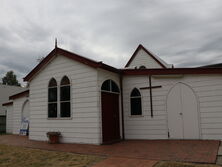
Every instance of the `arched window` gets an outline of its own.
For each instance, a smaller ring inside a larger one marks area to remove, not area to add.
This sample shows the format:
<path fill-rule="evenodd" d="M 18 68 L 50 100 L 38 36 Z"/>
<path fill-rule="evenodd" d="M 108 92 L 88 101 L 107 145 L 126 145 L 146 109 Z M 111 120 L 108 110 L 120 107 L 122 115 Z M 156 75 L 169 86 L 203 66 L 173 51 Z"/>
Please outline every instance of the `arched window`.
<path fill-rule="evenodd" d="M 136 88 L 134 88 L 131 93 L 130 97 L 131 109 L 131 115 L 142 115 L 142 110 L 141 99 L 141 95 L 138 89 Z"/>
<path fill-rule="evenodd" d="M 101 89 L 103 91 L 111 92 L 118 93 L 120 92 L 118 86 L 114 81 L 110 80 L 107 80 L 103 82 Z"/>
<path fill-rule="evenodd" d="M 49 83 L 48 88 L 48 116 L 49 118 L 53 118 L 57 117 L 57 83 L 55 79 L 53 78 L 52 78 Z"/>
<path fill-rule="evenodd" d="M 70 108 L 71 110 L 70 103 L 70 81 L 68 77 L 66 76 L 64 76 L 61 81 L 60 88 L 60 117 L 70 117 L 71 115 Z"/>

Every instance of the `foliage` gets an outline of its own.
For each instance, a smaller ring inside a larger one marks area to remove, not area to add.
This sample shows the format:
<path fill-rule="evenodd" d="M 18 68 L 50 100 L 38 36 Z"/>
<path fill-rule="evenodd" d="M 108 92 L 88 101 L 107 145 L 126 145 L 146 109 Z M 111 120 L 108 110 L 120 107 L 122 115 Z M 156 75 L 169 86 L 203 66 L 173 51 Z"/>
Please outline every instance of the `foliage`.
<path fill-rule="evenodd" d="M 8 71 L 4 77 L 2 79 L 2 84 L 7 85 L 17 86 L 21 86 L 22 85 L 18 82 L 16 74 L 15 75 L 13 71 Z"/>

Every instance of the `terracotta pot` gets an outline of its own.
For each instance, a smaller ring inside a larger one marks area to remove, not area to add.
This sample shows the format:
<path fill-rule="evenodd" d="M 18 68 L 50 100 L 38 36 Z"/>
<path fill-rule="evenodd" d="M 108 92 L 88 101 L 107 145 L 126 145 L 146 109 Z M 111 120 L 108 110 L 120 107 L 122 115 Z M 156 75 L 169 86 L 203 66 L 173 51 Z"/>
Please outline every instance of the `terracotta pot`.
<path fill-rule="evenodd" d="M 48 136 L 49 140 L 49 143 L 52 144 L 58 144 L 59 142 L 59 135 L 50 135 Z"/>

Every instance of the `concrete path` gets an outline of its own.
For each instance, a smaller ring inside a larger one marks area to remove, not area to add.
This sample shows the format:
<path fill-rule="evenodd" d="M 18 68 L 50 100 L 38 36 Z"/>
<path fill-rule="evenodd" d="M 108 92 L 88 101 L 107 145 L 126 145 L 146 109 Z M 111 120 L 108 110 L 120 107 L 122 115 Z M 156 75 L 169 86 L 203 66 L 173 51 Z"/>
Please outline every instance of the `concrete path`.
<path fill-rule="evenodd" d="M 71 152 L 75 153 L 88 154 L 101 155 L 111 157 L 131 158 L 135 159 L 152 160 L 159 160 L 182 161 L 187 162 L 210 163 L 215 163 L 216 161 L 218 150 L 219 145 L 220 141 L 210 140 L 139 140 L 125 141 L 118 143 L 110 145 L 100 145 L 78 144 L 48 144 L 47 142 L 35 141 L 28 140 L 28 138 L 24 136 L 12 135 L 2 135 L 0 138 L 0 144 L 5 144 L 19 146 L 57 151 Z"/>
<path fill-rule="evenodd" d="M 216 164 L 221 165 L 222 165 L 222 146 L 221 144 L 218 150 L 218 152 Z"/>

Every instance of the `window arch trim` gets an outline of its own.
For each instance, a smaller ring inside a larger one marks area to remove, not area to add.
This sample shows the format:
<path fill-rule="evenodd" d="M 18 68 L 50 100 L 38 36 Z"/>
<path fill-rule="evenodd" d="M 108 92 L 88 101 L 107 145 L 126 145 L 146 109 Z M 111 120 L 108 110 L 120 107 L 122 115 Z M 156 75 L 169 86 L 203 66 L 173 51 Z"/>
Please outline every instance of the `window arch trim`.
<path fill-rule="evenodd" d="M 139 90 L 140 89 L 135 88 L 133 89 L 132 90 L 130 94 L 130 112 L 131 116 L 141 116 L 142 114 L 142 99 L 141 94 Z"/>
<path fill-rule="evenodd" d="M 120 92 L 119 86 L 114 81 L 110 79 L 106 80 L 102 83 L 101 90 L 102 91 L 104 92 L 117 93 L 119 94 Z"/>
<path fill-rule="evenodd" d="M 49 88 L 57 87 L 57 80 L 56 82 L 55 78 L 52 78 L 49 80 L 48 87 Z"/>
<path fill-rule="evenodd" d="M 70 80 L 66 75 L 64 76 L 63 76 L 60 83 L 60 87 L 63 86 L 72 85 L 70 84 Z"/>
<path fill-rule="evenodd" d="M 133 98 L 141 97 L 141 93 L 140 93 L 139 89 L 135 88 L 131 91 L 130 97 Z"/>
<path fill-rule="evenodd" d="M 48 85 L 48 118 L 57 118 L 58 110 L 57 103 L 58 105 L 58 91 L 57 80 L 56 82 L 55 78 L 51 78 Z"/>

